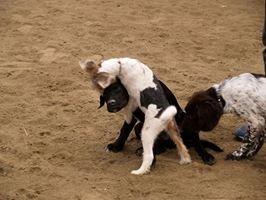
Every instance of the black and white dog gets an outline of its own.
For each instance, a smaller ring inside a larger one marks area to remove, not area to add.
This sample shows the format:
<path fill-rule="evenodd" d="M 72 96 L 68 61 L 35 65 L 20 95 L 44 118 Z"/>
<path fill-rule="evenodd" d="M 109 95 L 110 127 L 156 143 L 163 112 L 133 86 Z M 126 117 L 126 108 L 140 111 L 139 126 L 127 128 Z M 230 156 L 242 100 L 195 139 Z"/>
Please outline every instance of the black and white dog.
<path fill-rule="evenodd" d="M 238 160 L 249 158 L 251 158 L 257 153 L 264 143 L 264 135 L 266 132 L 266 77 L 263 75 L 257 75 L 246 73 L 229 79 L 224 80 L 220 83 L 213 86 L 207 90 L 195 93 L 185 107 L 186 115 L 183 126 L 189 125 L 191 131 L 211 131 L 218 123 L 221 116 L 225 113 L 233 113 L 247 121 L 249 128 L 249 133 L 244 142 L 238 149 L 227 155 L 227 159 Z"/>
<path fill-rule="evenodd" d="M 116 58 L 112 59 L 106 60 L 97 65 L 92 61 L 88 60 L 80 63 L 80 66 L 90 74 L 94 86 L 101 92 L 106 88 L 119 79 L 126 89 L 129 95 L 129 100 L 127 106 L 123 109 L 125 112 L 125 120 L 129 125 L 131 122 L 133 117 L 132 113 L 139 108 L 144 113 L 145 117 L 143 127 L 141 131 L 141 137 L 143 149 L 143 161 L 141 166 L 138 170 L 134 170 L 130 173 L 137 175 L 143 174 L 149 172 L 151 166 L 154 158 L 153 149 L 154 142 L 160 132 L 165 131 L 167 132 L 176 145 L 180 156 L 180 164 L 187 164 L 191 162 L 191 159 L 186 147 L 183 143 L 178 126 L 177 125 L 174 117 L 177 113 L 176 107 L 171 105 L 167 99 L 162 87 L 150 68 L 136 59 L 126 58 Z"/>
<path fill-rule="evenodd" d="M 128 104 L 129 96 L 125 88 L 119 80 L 104 89 L 104 90 L 100 97 L 100 108 L 106 103 L 108 112 L 118 112 Z M 181 136 L 183 141 L 187 148 L 194 147 L 198 154 L 202 159 L 205 164 L 211 165 L 215 163 L 215 158 L 204 149 L 209 148 L 213 150 L 218 152 L 222 152 L 223 150 L 213 143 L 205 140 L 199 140 L 199 132 L 193 132 L 185 131 L 181 130 Z M 107 145 L 107 151 L 118 152 L 122 150 L 129 135 L 135 125 L 135 132 L 138 138 L 140 138 L 141 131 L 145 117 L 143 112 L 138 108 L 133 113 L 133 118 L 129 124 L 125 121 L 122 127 L 116 140 L 112 143 Z M 163 89 L 166 96 L 170 104 L 175 106 L 177 110 L 177 114 L 175 116 L 175 120 L 178 126 L 181 126 L 184 118 L 185 114 L 179 105 L 175 97 L 171 91 L 162 81 L 158 80 Z M 175 147 L 174 143 L 164 131 L 159 134 L 159 135 L 154 144 L 153 150 L 155 155 L 162 153 L 166 151 L 166 149 L 171 149 Z M 138 148 L 137 152 L 138 154 L 142 151 Z M 154 159 L 155 162 L 155 156 Z"/>
<path fill-rule="evenodd" d="M 119 79 L 106 88 L 105 88 L 103 92 L 100 96 L 100 104 L 99 109 L 106 104 L 108 112 L 114 113 L 118 112 L 122 109 L 127 106 L 129 100 L 129 96 L 126 89 L 122 84 Z M 130 123 L 124 122 L 122 127 L 119 132 L 119 134 L 115 141 L 115 142 L 108 144 L 106 148 L 107 151 L 116 152 L 122 151 L 124 147 L 126 141 L 133 129 L 134 128 L 137 139 L 141 139 L 141 131 L 145 118 L 144 113 L 138 107 L 132 114 L 132 119 Z M 167 148 L 171 149 L 175 147 L 175 145 L 166 132 L 161 132 L 156 140 L 154 144 L 153 151 L 154 149 L 154 155 L 157 155 L 166 151 Z M 142 148 L 136 149 L 136 154 L 139 155 L 141 154 Z M 176 112 L 181 114 L 183 112 Z M 155 163 L 155 156 L 154 161 Z M 177 119 L 177 117 L 174 118 Z"/>

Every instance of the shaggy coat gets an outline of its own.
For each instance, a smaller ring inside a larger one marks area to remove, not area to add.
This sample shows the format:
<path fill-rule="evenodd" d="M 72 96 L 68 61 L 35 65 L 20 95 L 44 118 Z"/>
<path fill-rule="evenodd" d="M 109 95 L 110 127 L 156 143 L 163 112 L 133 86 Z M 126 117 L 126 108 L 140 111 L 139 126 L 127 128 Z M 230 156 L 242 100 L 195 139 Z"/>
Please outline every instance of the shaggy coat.
<path fill-rule="evenodd" d="M 217 125 L 222 114 L 227 113 L 232 113 L 246 120 L 249 126 L 249 133 L 244 142 L 238 149 L 227 155 L 227 159 L 238 160 L 248 158 L 252 158 L 259 150 L 263 144 L 264 135 L 266 130 L 265 122 L 266 116 L 266 79 L 264 75 L 257 75 L 246 73 L 229 79 L 227 79 L 218 84 L 217 84 L 205 91 L 202 91 L 194 94 L 185 108 L 186 114 L 186 118 L 184 121 L 184 126 L 190 123 L 190 129 L 194 131 L 210 131 Z"/>
<path fill-rule="evenodd" d="M 128 124 L 132 121 L 132 112 L 138 108 L 145 114 L 144 124 L 141 133 L 141 137 L 143 149 L 143 161 L 141 166 L 138 170 L 134 170 L 130 173 L 137 175 L 143 174 L 149 172 L 152 163 L 154 158 L 153 149 L 154 142 L 161 131 L 165 130 L 176 144 L 180 157 L 180 164 L 186 164 L 191 162 L 190 156 L 180 136 L 179 130 L 174 119 L 177 112 L 175 106 L 171 106 L 168 101 L 158 80 L 149 67 L 135 59 L 127 58 L 114 58 L 101 62 L 98 67 L 93 61 L 80 62 L 81 67 L 85 70 L 90 73 L 93 82 L 96 88 L 101 92 L 106 88 L 119 79 L 126 89 L 129 95 L 129 100 L 128 105 L 124 108 L 125 114 L 125 119 Z"/>

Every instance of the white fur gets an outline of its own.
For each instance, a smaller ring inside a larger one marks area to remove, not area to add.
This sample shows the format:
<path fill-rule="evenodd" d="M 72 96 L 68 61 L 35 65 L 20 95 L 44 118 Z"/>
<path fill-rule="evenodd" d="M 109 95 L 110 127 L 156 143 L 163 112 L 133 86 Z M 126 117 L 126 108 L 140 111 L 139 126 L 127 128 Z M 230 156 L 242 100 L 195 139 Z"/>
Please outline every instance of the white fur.
<path fill-rule="evenodd" d="M 246 73 L 240 75 L 224 81 L 219 84 L 212 86 L 216 89 L 217 93 L 221 95 L 225 101 L 224 113 L 232 113 L 237 115 L 246 120 L 250 128 L 250 132 L 252 140 L 257 138 L 264 133 L 266 133 L 266 77 L 256 78 L 251 73 Z M 243 143 L 240 148 L 232 153 L 234 155 L 239 155 L 246 149 L 247 143 Z"/>
<path fill-rule="evenodd" d="M 124 107 L 122 111 L 124 115 L 124 120 L 129 124 L 131 122 L 133 113 L 137 108 L 138 106 L 136 101 L 132 98 L 130 98 L 128 103 L 126 107 L 125 108 Z"/>
<path fill-rule="evenodd" d="M 114 58 L 102 62 L 101 66 L 98 70 L 98 73 L 108 73 L 112 77 L 118 77 L 127 90 L 130 97 L 129 105 L 124 109 L 126 122 L 130 122 L 132 115 L 132 111 L 138 107 L 144 112 L 145 116 L 145 120 L 141 135 L 142 135 L 142 141 L 144 153 L 143 154 L 143 161 L 141 167 L 137 170 L 130 172 L 137 175 L 143 174 L 149 172 L 154 157 L 153 154 L 153 147 L 154 141 L 160 132 L 167 129 L 167 123 L 172 120 L 177 111 L 174 106 L 170 106 L 163 112 L 159 118 L 155 117 L 159 110 L 156 105 L 152 104 L 147 107 L 149 108 L 142 107 L 140 101 L 140 92 L 147 88 L 153 88 L 157 89 L 155 84 L 153 80 L 154 79 L 154 75 L 152 71 L 146 65 L 135 59 L 127 58 Z M 103 84 L 105 88 L 109 86 L 108 84 Z M 190 163 L 190 158 L 188 154 L 186 157 L 189 157 L 189 161 Z"/>
<path fill-rule="evenodd" d="M 173 117 L 176 113 L 177 112 L 175 107 L 174 106 L 170 106 L 164 111 L 160 117 L 161 118 L 155 118 L 155 116 L 158 112 L 157 106 L 153 104 L 150 104 L 148 108 L 146 113 L 145 114 L 145 122 L 142 131 L 142 138 L 141 136 L 144 151 L 143 154 L 143 161 L 141 167 L 137 170 L 135 170 L 131 171 L 132 174 L 139 175 L 149 172 L 150 168 L 151 165 L 154 158 L 153 151 L 153 145 L 156 138 L 159 134 L 160 132 L 164 130 L 168 123 Z"/>
<path fill-rule="evenodd" d="M 226 103 L 224 109 L 224 113 L 234 113 L 247 120 L 248 122 L 261 127 L 265 127 L 266 111 L 266 78 L 255 78 L 251 73 L 246 73 L 240 75 L 224 81 L 217 85 L 214 85 L 218 94 L 220 94 L 224 99 Z"/>
<path fill-rule="evenodd" d="M 105 72 L 111 75 L 111 76 L 115 76 L 119 77 L 122 83 L 126 88 L 128 92 L 130 97 L 134 98 L 138 103 L 140 106 L 140 91 L 141 91 L 149 87 L 153 88 L 157 88 L 154 82 L 153 81 L 153 72 L 145 65 L 139 61 L 135 59 L 127 58 L 114 58 L 102 62 L 100 67 L 98 71 L 98 73 Z M 104 86 L 108 88 L 108 85 Z M 141 108 L 144 109 L 146 108 Z"/>

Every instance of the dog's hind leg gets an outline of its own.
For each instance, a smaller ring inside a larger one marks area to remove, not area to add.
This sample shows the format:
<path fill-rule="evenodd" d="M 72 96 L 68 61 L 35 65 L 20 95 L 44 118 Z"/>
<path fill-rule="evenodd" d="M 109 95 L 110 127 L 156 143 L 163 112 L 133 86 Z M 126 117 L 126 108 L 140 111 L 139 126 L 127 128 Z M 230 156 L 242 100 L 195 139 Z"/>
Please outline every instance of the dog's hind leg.
<path fill-rule="evenodd" d="M 156 105 L 152 104 L 150 104 L 145 114 L 145 119 L 143 127 L 141 133 L 141 137 L 143 149 L 143 159 L 141 167 L 137 170 L 135 170 L 131 171 L 132 174 L 139 175 L 144 174 L 150 171 L 150 168 L 154 159 L 153 149 L 154 143 L 155 140 L 161 131 L 165 130 L 167 125 L 171 119 L 173 119 L 174 115 L 176 114 L 176 110 L 174 106 L 171 106 L 164 110 L 161 116 L 157 116 L 159 112 Z"/>
<path fill-rule="evenodd" d="M 187 149 L 183 142 L 182 137 L 181 139 L 180 131 L 176 124 L 174 117 L 175 116 L 177 111 L 175 107 L 173 106 L 169 106 L 161 115 L 159 118 L 166 126 L 165 125 L 165 129 L 175 144 L 179 153 L 180 157 L 180 164 L 187 164 L 191 162 L 191 159 Z"/>
<path fill-rule="evenodd" d="M 151 118 L 153 119 L 145 120 L 144 125 L 142 129 L 141 137 L 143 148 L 143 159 L 141 167 L 138 170 L 134 170 L 130 172 L 133 174 L 138 175 L 144 174 L 150 171 L 150 168 L 154 159 L 153 148 L 154 142 L 159 133 L 163 130 L 163 129 L 160 124 L 160 120 L 155 118 Z"/>
<path fill-rule="evenodd" d="M 257 153 L 260 150 L 264 143 L 264 139 L 265 125 L 262 128 L 260 125 L 259 120 L 254 120 L 256 121 L 250 122 L 249 127 L 249 132 L 248 136 L 244 139 L 244 142 L 238 149 L 231 153 L 227 155 L 226 159 L 236 160 L 247 159 L 252 159 Z M 265 121 L 266 120 L 262 119 L 262 124 L 265 124 Z"/>
<path fill-rule="evenodd" d="M 180 164 L 186 164 L 191 163 L 191 158 L 186 147 L 183 142 L 182 138 L 181 138 L 179 129 L 178 129 L 176 124 L 173 118 L 168 124 L 167 131 L 169 135 L 173 141 L 175 143 L 180 156 Z"/>

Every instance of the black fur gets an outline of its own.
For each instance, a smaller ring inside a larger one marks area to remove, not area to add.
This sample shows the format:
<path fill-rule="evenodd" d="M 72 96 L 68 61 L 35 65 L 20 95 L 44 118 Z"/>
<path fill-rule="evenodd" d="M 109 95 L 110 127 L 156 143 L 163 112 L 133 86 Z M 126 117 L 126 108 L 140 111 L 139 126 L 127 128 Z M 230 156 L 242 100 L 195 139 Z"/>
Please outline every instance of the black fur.
<path fill-rule="evenodd" d="M 168 100 L 167 100 L 162 87 L 159 82 L 157 78 L 154 75 L 153 80 L 154 84 L 155 82 L 156 88 L 157 89 L 153 88 L 147 88 L 140 92 L 140 102 L 142 107 L 149 108 L 147 107 L 151 104 L 155 104 L 156 105 L 158 109 L 163 109 L 167 108 L 170 104 L 169 104 Z"/>
<path fill-rule="evenodd" d="M 198 136 L 200 131 L 209 131 L 213 130 L 218 123 L 223 113 L 223 109 L 225 105 L 224 99 L 217 94 L 214 88 L 209 88 L 208 90 L 199 92 L 194 94 L 187 104 L 185 108 L 186 114 L 182 124 L 182 130 L 183 130 L 189 133 L 191 132 Z M 204 161 L 206 159 L 205 163 L 207 162 L 214 163 L 215 159 L 212 155 L 208 154 L 202 146 L 203 145 L 211 147 L 214 150 L 223 151 L 218 146 L 218 150 L 211 144 L 205 142 L 195 143 L 195 149 L 199 148 L 200 150 L 197 151 Z M 194 142 L 200 139 L 194 137 L 193 140 Z"/>
<path fill-rule="evenodd" d="M 203 140 L 199 140 L 199 131 L 192 131 L 184 126 L 184 130 L 181 131 L 181 135 L 184 142 L 187 147 L 194 147 L 200 157 L 201 157 L 205 164 L 211 165 L 215 163 L 215 158 L 204 149 L 209 148 L 218 152 L 224 151 L 220 147 L 210 142 Z M 141 131 L 145 117 L 143 112 L 139 108 L 133 112 L 133 118 L 129 125 L 125 122 L 116 141 L 112 143 L 107 146 L 108 150 L 115 152 L 120 151 L 123 149 L 126 140 L 133 128 L 135 126 L 135 130 L 137 138 L 140 138 Z M 177 113 L 175 117 L 176 122 L 178 126 L 182 125 L 185 118 L 185 114 L 179 105 L 175 97 L 168 87 L 164 83 L 159 80 L 155 78 L 156 84 L 160 89 L 158 90 L 165 92 L 161 96 L 167 96 L 167 102 L 163 101 L 163 103 L 157 101 L 157 99 L 142 99 L 143 103 L 144 107 L 148 101 L 150 103 L 155 103 L 161 105 L 162 109 L 167 105 L 173 105 L 177 108 Z M 175 145 L 166 132 L 161 132 L 156 141 L 155 142 L 153 151 L 155 155 L 164 152 L 169 148 L 175 148 Z M 126 95 L 120 94 L 128 91 L 120 89 L 121 93 L 112 93 L 112 90 L 117 91 L 116 87 L 117 88 L 124 86 L 118 81 L 104 90 L 109 94 L 113 94 L 114 95 L 105 96 L 105 101 L 108 102 L 108 99 L 115 95 L 117 100 L 118 105 L 123 99 Z M 154 92 L 154 91 L 147 90 L 149 95 L 144 95 L 152 97 Z M 136 151 L 137 154 L 143 153 L 141 148 Z M 137 120 L 140 121 L 136 126 L 135 125 L 136 124 Z"/>
<path fill-rule="evenodd" d="M 126 89 L 121 83 L 119 79 L 117 79 L 117 82 L 113 84 L 112 84 L 104 90 L 103 94 L 100 97 L 100 104 L 99 108 L 101 108 L 106 102 L 108 112 L 117 112 L 119 111 L 127 105 L 129 98 L 129 96 Z M 120 85 L 119 87 L 117 86 Z"/>
<path fill-rule="evenodd" d="M 223 113 L 223 108 L 225 104 L 224 98 L 223 100 L 222 97 L 218 97 L 218 96 L 214 88 L 207 89 L 209 90 L 199 92 L 194 94 L 188 103 L 185 108 L 186 114 L 185 120 L 183 121 L 183 125 L 182 125 L 186 130 L 194 132 L 195 130 L 196 132 L 203 131 L 211 131 L 218 123 Z"/>

